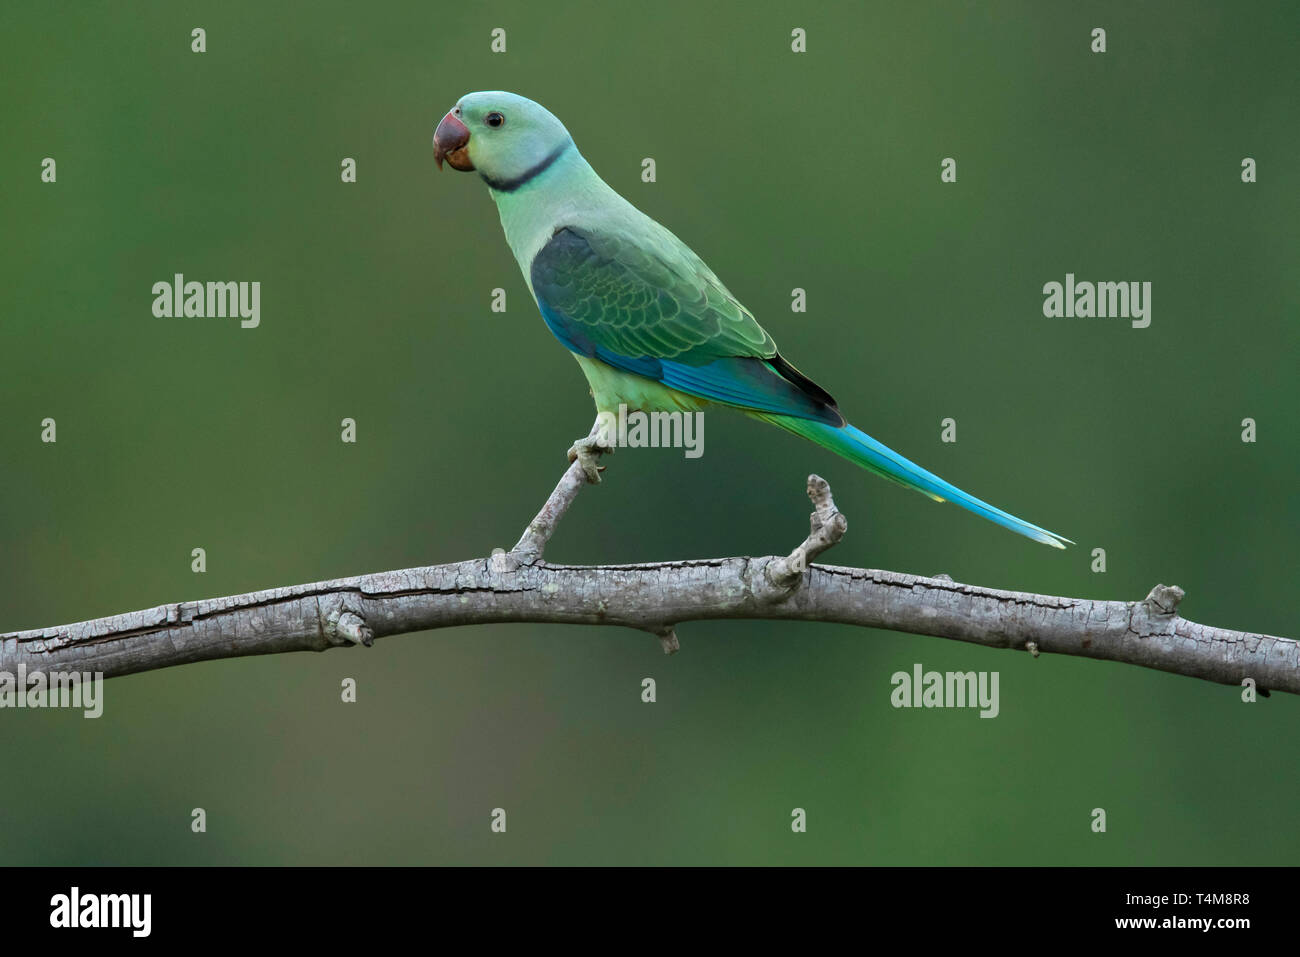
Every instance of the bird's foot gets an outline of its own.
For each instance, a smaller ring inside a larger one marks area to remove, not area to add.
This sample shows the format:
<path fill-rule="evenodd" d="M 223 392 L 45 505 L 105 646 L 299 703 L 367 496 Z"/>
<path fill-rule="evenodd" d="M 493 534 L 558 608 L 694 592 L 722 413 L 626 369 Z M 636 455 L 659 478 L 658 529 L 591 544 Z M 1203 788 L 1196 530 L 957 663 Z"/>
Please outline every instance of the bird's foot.
<path fill-rule="evenodd" d="M 615 450 L 606 437 L 597 432 L 585 438 L 577 440 L 569 449 L 567 454 L 569 463 L 579 462 L 586 479 L 590 484 L 598 484 L 601 480 L 599 473 L 604 471 L 605 467 L 598 464 L 600 456 L 604 454 L 612 454 Z"/>

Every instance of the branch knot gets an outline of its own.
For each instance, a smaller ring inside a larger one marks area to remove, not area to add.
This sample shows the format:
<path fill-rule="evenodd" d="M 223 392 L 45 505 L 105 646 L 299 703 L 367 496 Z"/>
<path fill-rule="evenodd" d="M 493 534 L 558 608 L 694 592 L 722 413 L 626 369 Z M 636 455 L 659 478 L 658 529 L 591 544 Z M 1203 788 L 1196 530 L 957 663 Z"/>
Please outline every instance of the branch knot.
<path fill-rule="evenodd" d="M 373 645 L 374 633 L 359 614 L 346 609 L 340 609 L 330 615 L 328 620 L 332 636 L 354 644 L 359 644 L 369 647 Z"/>
<path fill-rule="evenodd" d="M 819 476 L 812 474 L 807 479 L 807 493 L 815 508 L 810 517 L 810 532 L 807 538 L 787 556 L 774 559 L 764 567 L 764 576 L 768 583 L 781 592 L 789 592 L 798 586 L 812 561 L 818 556 L 842 540 L 847 530 L 847 519 L 835 506 L 829 484 Z"/>
<path fill-rule="evenodd" d="M 1171 619 L 1176 616 L 1180 602 L 1185 596 L 1184 590 L 1178 586 L 1167 586 L 1163 584 L 1157 584 L 1149 593 L 1142 603 L 1153 617 Z"/>

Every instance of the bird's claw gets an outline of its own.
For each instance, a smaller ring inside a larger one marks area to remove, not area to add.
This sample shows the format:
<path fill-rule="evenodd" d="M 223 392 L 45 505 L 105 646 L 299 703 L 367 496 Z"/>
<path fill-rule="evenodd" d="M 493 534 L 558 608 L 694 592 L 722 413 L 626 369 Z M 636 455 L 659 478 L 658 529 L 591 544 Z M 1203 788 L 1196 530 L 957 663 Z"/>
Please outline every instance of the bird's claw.
<path fill-rule="evenodd" d="M 579 462 L 586 479 L 590 484 L 597 484 L 601 481 L 600 474 L 606 468 L 598 464 L 600 455 L 614 453 L 613 446 L 604 443 L 601 436 L 593 435 L 575 442 L 568 451 L 567 456 L 570 463 Z"/>

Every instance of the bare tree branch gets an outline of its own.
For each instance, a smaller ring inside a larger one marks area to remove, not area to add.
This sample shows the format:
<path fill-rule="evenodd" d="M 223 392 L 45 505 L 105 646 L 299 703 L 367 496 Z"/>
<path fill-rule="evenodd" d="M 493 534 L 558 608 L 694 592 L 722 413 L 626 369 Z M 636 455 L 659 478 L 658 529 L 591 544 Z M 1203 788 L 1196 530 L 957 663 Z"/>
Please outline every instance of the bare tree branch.
<path fill-rule="evenodd" d="M 571 464 L 542 508 L 534 518 L 506 558 L 501 550 L 493 551 L 494 567 L 500 571 L 513 570 L 524 564 L 532 564 L 540 559 L 544 548 L 566 512 L 587 480 L 587 474 L 579 452 L 580 441 L 570 450 Z M 598 434 L 601 422 L 598 416 L 588 436 L 589 441 Z M 600 452 L 593 449 L 590 453 L 593 459 L 592 468 L 599 459 Z"/>
<path fill-rule="evenodd" d="M 1259 689 L 1300 693 L 1300 643 L 1290 639 L 1194 624 L 1176 614 L 1184 592 L 1175 586 L 1157 585 L 1143 600 L 1133 602 L 1080 599 L 1007 591 L 888 571 L 811 564 L 811 560 L 842 539 L 847 526 L 824 479 L 810 475 L 807 489 L 814 506 L 809 537 L 787 557 L 739 557 L 609 566 L 558 566 L 541 560 L 544 547 L 584 483 L 597 476 L 593 464 L 603 449 L 588 447 L 567 471 L 512 551 L 496 550 L 489 558 L 379 573 L 219 598 L 170 604 L 75 624 L 0 634 L 0 671 L 90 671 L 111 677 L 211 659 L 370 644 L 378 637 L 451 626 L 503 622 L 619 625 L 655 634 L 668 654 L 678 649 L 676 625 L 687 620 L 758 619 L 836 622 L 948 638 L 993 647 L 1106 659 L 1232 685 L 1251 678 Z"/>

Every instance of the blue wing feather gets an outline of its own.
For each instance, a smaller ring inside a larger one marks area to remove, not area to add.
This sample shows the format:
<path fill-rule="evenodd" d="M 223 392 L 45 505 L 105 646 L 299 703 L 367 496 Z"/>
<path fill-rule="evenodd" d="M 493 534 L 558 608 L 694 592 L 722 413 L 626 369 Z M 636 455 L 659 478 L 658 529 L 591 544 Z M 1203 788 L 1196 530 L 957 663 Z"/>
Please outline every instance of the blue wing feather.
<path fill-rule="evenodd" d="M 632 255 L 619 259 L 620 246 L 607 237 L 602 241 L 571 227 L 561 228 L 534 258 L 530 270 L 534 294 L 547 327 L 566 348 L 579 355 L 594 358 L 624 372 L 639 375 L 691 395 L 745 408 L 838 424 L 844 423 L 831 397 L 781 359 L 772 340 L 706 269 L 672 272 L 661 259 L 643 265 Z M 666 276 L 673 281 L 668 288 L 656 284 Z"/>

